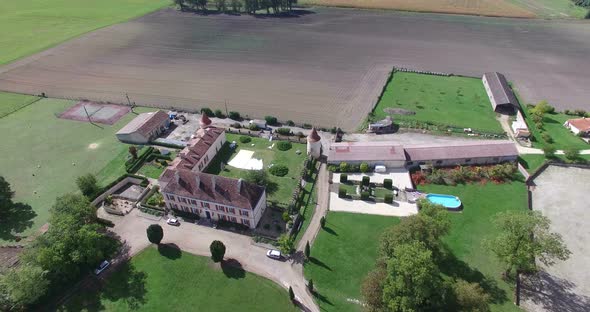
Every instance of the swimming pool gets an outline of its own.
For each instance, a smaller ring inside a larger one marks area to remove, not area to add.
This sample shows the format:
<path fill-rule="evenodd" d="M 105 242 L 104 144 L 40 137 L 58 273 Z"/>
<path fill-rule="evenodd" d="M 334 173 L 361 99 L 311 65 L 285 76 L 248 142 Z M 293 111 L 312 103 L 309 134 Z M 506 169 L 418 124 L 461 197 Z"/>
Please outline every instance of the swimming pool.
<path fill-rule="evenodd" d="M 450 195 L 436 194 L 428 194 L 427 196 L 426 194 L 426 199 L 435 204 L 438 204 L 450 209 L 455 209 L 460 208 L 462 204 L 458 197 Z"/>

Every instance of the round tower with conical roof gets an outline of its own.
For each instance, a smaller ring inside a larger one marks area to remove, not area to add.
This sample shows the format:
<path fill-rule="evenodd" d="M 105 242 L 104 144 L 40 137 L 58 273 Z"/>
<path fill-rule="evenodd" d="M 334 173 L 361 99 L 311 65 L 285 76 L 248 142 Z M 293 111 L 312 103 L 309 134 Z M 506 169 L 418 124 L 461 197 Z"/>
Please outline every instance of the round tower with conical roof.
<path fill-rule="evenodd" d="M 204 129 L 210 126 L 212 122 L 209 118 L 205 113 L 202 113 L 200 121 L 200 128 L 203 129 Z"/>
<path fill-rule="evenodd" d="M 322 153 L 322 149 L 321 138 L 314 127 L 308 136 L 307 137 L 307 154 L 315 159 L 319 159 L 321 157 Z"/>

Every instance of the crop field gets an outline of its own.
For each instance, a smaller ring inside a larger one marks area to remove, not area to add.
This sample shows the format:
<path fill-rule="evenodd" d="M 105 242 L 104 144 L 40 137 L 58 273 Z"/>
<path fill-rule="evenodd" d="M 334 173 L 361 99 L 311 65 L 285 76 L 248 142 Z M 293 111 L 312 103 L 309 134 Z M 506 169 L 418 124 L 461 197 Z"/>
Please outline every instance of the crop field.
<path fill-rule="evenodd" d="M 391 9 L 407 11 L 430 12 L 460 14 L 466 14 L 492 16 L 517 17 L 526 18 L 536 17 L 534 13 L 507 0 L 473 0 L 469 1 L 461 0 L 301 0 L 300 4 L 333 6 L 338 7 L 349 7 L 379 9 Z"/>
<path fill-rule="evenodd" d="M 175 107 L 191 111 L 206 107 L 233 110 L 252 117 L 272 115 L 284 121 L 289 119 L 325 127 L 339 126 L 347 130 L 356 129 L 374 106 L 393 66 L 477 76 L 488 71 L 502 71 L 518 89 L 525 100 L 532 103 L 545 99 L 558 108 L 585 108 L 590 97 L 590 63 L 586 60 L 590 47 L 590 35 L 585 24 L 578 22 L 491 18 L 456 15 L 442 15 L 384 11 L 369 11 L 327 8 L 299 11 L 297 17 L 282 18 L 218 15 L 203 16 L 167 8 L 131 21 L 101 29 L 25 59 L 0 67 L 0 90 L 29 94 L 45 93 L 50 97 L 85 99 L 127 104 L 126 94 L 140 106 Z"/>

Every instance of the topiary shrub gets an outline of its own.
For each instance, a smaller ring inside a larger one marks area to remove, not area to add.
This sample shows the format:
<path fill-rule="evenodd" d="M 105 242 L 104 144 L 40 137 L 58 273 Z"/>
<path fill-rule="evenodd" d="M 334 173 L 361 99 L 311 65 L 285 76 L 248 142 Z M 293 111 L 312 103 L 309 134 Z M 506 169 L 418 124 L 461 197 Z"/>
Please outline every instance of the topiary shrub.
<path fill-rule="evenodd" d="M 273 125 L 277 125 L 278 121 L 276 117 L 272 116 L 265 116 L 264 118 L 268 125 L 273 126 Z"/>
<path fill-rule="evenodd" d="M 366 176 L 363 176 L 362 181 L 362 185 L 365 186 L 369 186 L 370 182 L 370 177 Z"/>
<path fill-rule="evenodd" d="M 305 123 L 302 125 L 304 129 L 311 129 L 313 126 L 311 124 Z"/>
<path fill-rule="evenodd" d="M 238 122 L 236 122 L 232 124 L 232 128 L 233 127 L 237 129 L 243 128 L 242 127 L 242 125 Z"/>
<path fill-rule="evenodd" d="M 279 128 L 275 130 L 277 131 L 276 132 L 282 135 L 288 136 L 292 134 L 291 131 L 291 129 L 287 128 Z"/>
<path fill-rule="evenodd" d="M 359 168 L 362 173 L 365 173 L 369 171 L 369 169 L 370 169 L 368 164 L 364 162 L 362 163 L 361 163 Z"/>
<path fill-rule="evenodd" d="M 220 118 L 225 118 L 225 116 L 221 110 L 219 109 L 215 110 L 214 113 L 215 117 Z"/>
<path fill-rule="evenodd" d="M 345 189 L 342 185 L 341 187 L 340 185 L 338 193 L 339 198 L 345 198 L 347 196 L 347 192 L 346 187 Z"/>
<path fill-rule="evenodd" d="M 344 173 L 340 175 L 340 183 L 344 183 L 348 182 L 348 178 L 347 174 L 344 174 Z"/>
<path fill-rule="evenodd" d="M 240 136 L 239 139 L 240 142 L 243 143 L 248 143 L 252 141 L 251 137 L 247 136 Z"/>
<path fill-rule="evenodd" d="M 277 143 L 277 148 L 281 151 L 286 151 L 292 148 L 292 146 L 291 142 L 285 141 L 281 141 Z"/>
<path fill-rule="evenodd" d="M 369 192 L 365 191 L 364 191 L 362 192 L 361 193 L 361 200 L 368 200 L 370 195 Z"/>
<path fill-rule="evenodd" d="M 282 177 L 288 174 L 289 170 L 287 166 L 283 165 L 272 165 L 274 166 L 270 167 L 269 171 L 272 175 Z"/>
<path fill-rule="evenodd" d="M 348 163 L 345 162 L 341 162 L 339 166 L 339 170 L 342 172 L 347 172 L 349 171 L 349 167 Z"/>
<path fill-rule="evenodd" d="M 228 114 L 228 116 L 230 119 L 238 121 L 241 120 L 241 116 L 239 112 L 231 111 Z"/>
<path fill-rule="evenodd" d="M 384 198 L 384 202 L 389 204 L 393 203 L 393 195 L 391 194 L 385 194 Z"/>
<path fill-rule="evenodd" d="M 384 188 L 388 189 L 392 189 L 392 179 L 385 179 L 384 178 L 383 183 Z"/>
<path fill-rule="evenodd" d="M 288 126 L 295 126 L 295 123 L 291 120 L 287 120 L 286 123 Z"/>
<path fill-rule="evenodd" d="M 252 123 L 250 125 L 249 123 L 249 127 L 248 125 L 249 130 L 254 131 L 258 131 L 260 129 L 256 124 Z"/>
<path fill-rule="evenodd" d="M 287 222 L 291 220 L 291 218 L 288 212 L 284 211 L 286 212 L 283 212 L 282 217 L 283 221 Z"/>
<path fill-rule="evenodd" d="M 209 117 L 214 117 L 214 115 L 213 111 L 209 108 L 206 107 L 201 109 L 201 113 L 207 115 Z"/>

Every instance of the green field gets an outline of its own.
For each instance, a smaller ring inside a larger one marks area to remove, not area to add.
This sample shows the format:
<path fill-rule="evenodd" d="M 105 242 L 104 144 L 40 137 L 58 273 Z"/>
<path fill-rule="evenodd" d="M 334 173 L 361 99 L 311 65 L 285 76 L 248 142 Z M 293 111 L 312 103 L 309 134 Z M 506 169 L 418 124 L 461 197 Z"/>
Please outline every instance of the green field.
<path fill-rule="evenodd" d="M 573 4 L 572 0 L 509 0 L 512 2 L 534 13 L 539 17 L 546 18 L 565 18 L 569 17 L 578 18 L 584 18 L 588 12 L 588 10 Z"/>
<path fill-rule="evenodd" d="M 56 197 L 68 192 L 76 191 L 75 178 L 86 173 L 97 173 L 118 155 L 127 153 L 127 145 L 119 143 L 114 133 L 135 116 L 129 113 L 113 126 L 102 125 L 98 126 L 83 122 L 60 119 L 54 116 L 76 103 L 68 100 L 42 99 L 0 119 L 0 137 L 5 151 L 10 151 L 10 157 L 4 157 L 0 167 L 0 171 L 16 193 L 15 200 L 31 205 L 35 216 L 24 214 L 9 224 L 2 224 L 0 242 L 13 241 L 16 234 L 28 236 L 46 222 L 49 215 L 48 210 Z M 147 111 L 147 108 L 139 108 L 139 112 Z"/>
<path fill-rule="evenodd" d="M 317 190 L 318 188 L 315 182 L 316 182 L 318 175 L 318 170 L 314 170 L 314 174 L 307 178 L 305 187 L 303 189 L 303 197 L 301 201 L 301 205 L 299 207 L 299 211 L 304 210 L 302 215 L 303 219 L 301 227 L 296 234 L 295 243 L 296 247 L 301 238 L 307 229 L 313 216 L 315 210 L 317 199 Z"/>
<path fill-rule="evenodd" d="M 590 145 L 575 135 L 563 125 L 568 119 L 574 119 L 580 117 L 567 115 L 562 113 L 556 113 L 554 114 L 546 114 L 543 119 L 543 125 L 544 131 L 550 135 L 555 143 L 550 143 L 557 148 L 562 150 L 570 148 L 581 149 L 590 149 Z M 530 118 L 530 114 L 526 113 L 527 124 L 535 138 L 533 142 L 534 147 L 542 148 L 547 143 L 542 139 L 541 132 L 536 127 L 534 121 Z"/>
<path fill-rule="evenodd" d="M 395 72 L 392 77 L 374 111 L 374 120 L 380 120 L 389 115 L 388 109 L 402 109 L 416 114 L 414 115 L 393 115 L 394 122 L 405 121 L 413 121 L 428 122 L 438 125 L 442 125 L 476 129 L 485 132 L 503 133 L 500 125 L 489 101 L 481 79 L 460 77 L 448 77 L 400 72 Z"/>
<path fill-rule="evenodd" d="M 33 96 L 27 96 L 18 94 L 10 93 L 0 92 L 0 118 L 4 117 L 26 106 L 31 104 L 40 98 Z"/>
<path fill-rule="evenodd" d="M 149 13 L 165 6 L 170 5 L 171 1 L 167 0 L 103 0 L 99 1 L 91 0 L 2 0 L 0 4 L 0 65 L 46 49 L 67 40 L 90 31 Z"/>
<path fill-rule="evenodd" d="M 265 171 L 270 164 L 281 164 L 289 167 L 289 171 L 287 175 L 283 177 L 278 177 L 268 173 L 270 183 L 267 189 L 269 201 L 274 201 L 285 204 L 290 202 L 293 192 L 299 180 L 298 178 L 303 168 L 303 164 L 306 157 L 306 145 L 303 144 L 293 143 L 293 147 L 287 151 L 279 151 L 276 146 L 276 142 L 271 143 L 266 139 L 252 137 L 252 141 L 248 143 L 240 143 L 239 139 L 240 135 L 226 133 L 227 142 L 210 164 L 206 170 L 207 173 L 218 174 L 222 176 L 237 178 L 243 178 L 248 170 L 239 169 L 226 165 L 224 170 L 220 172 L 220 162 L 228 163 L 241 149 L 254 151 L 253 158 L 262 159 Z M 238 146 L 232 151 L 229 147 L 229 142 L 236 141 Z M 267 148 L 275 143 L 275 146 L 271 149 Z M 298 156 L 296 152 L 298 150 L 302 152 Z"/>
<path fill-rule="evenodd" d="M 269 280 L 247 272 L 242 269 L 225 264 L 220 267 L 213 264 L 209 258 L 197 256 L 168 247 L 150 247 L 136 256 L 119 271 L 113 274 L 100 292 L 85 292 L 74 297 L 58 310 L 67 311 L 178 311 L 297 311 L 289 300 L 287 291 Z"/>
<path fill-rule="evenodd" d="M 443 270 L 445 274 L 457 276 L 467 280 L 481 282 L 493 298 L 492 311 L 520 311 L 512 304 L 512 288 L 500 278 L 502 267 L 491 253 L 482 244 L 483 239 L 493 236 L 495 231 L 492 225 L 493 218 L 500 211 L 526 209 L 527 202 L 525 185 L 521 182 L 514 182 L 510 184 L 490 184 L 482 185 L 476 184 L 452 186 L 430 185 L 420 186 L 421 191 L 459 196 L 465 206 L 461 213 L 450 213 L 452 224 L 451 232 L 444 240 L 457 259 L 448 263 Z M 356 214 L 338 213 L 331 212 L 327 217 L 328 230 L 321 231 L 312 249 L 312 256 L 318 259 L 306 265 L 305 272 L 307 278 L 313 278 L 314 284 L 319 290 L 320 296 L 318 302 L 324 311 L 361 311 L 361 307 L 346 299 L 360 299 L 360 284 L 365 275 L 373 268 L 377 254 L 377 246 L 380 235 L 384 229 L 396 222 L 394 218 Z"/>

